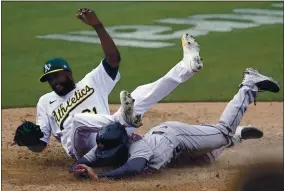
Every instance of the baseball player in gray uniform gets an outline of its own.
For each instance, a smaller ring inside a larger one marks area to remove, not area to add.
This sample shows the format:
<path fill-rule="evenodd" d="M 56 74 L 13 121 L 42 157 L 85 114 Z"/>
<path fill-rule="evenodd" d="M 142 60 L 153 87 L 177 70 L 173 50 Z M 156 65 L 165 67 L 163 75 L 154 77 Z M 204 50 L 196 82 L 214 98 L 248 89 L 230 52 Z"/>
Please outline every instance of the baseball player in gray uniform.
<path fill-rule="evenodd" d="M 132 141 L 127 135 L 125 128 L 119 124 L 115 123 L 105 126 L 98 132 L 96 137 L 97 145 L 79 160 L 70 170 L 76 175 L 80 175 L 85 174 L 95 180 L 102 178 L 111 178 L 116 179 L 139 174 L 146 169 L 158 170 L 182 158 L 189 163 L 193 160 L 207 159 L 210 161 L 215 160 L 222 152 L 225 148 L 240 142 L 244 139 L 259 138 L 263 136 L 262 132 L 256 128 L 248 126 L 244 127 L 238 127 L 249 104 L 255 101 L 258 92 L 268 91 L 273 92 L 279 92 L 280 88 L 276 81 L 269 77 L 262 75 L 256 70 L 248 67 L 244 72 L 244 78 L 237 93 L 229 103 L 222 114 L 218 123 L 214 124 L 191 125 L 175 121 L 171 121 L 165 122 L 153 128 L 143 136 L 140 140 Z M 95 173 L 94 169 L 91 168 L 92 165 L 114 165 L 119 167 L 111 171 L 99 174 Z"/>

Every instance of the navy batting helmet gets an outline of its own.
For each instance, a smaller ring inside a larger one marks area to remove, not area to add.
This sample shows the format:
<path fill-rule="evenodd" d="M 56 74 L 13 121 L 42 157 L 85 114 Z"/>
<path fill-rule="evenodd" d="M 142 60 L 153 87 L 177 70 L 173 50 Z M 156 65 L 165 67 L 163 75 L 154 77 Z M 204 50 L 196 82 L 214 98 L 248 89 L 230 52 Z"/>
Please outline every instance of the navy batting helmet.
<path fill-rule="evenodd" d="M 103 127 L 97 134 L 96 139 L 97 144 L 97 148 L 95 152 L 97 159 L 101 159 L 101 164 L 104 165 L 115 165 L 115 166 L 124 164 L 127 161 L 128 157 L 128 152 L 129 138 L 125 129 L 125 127 L 118 123 L 114 123 Z"/>

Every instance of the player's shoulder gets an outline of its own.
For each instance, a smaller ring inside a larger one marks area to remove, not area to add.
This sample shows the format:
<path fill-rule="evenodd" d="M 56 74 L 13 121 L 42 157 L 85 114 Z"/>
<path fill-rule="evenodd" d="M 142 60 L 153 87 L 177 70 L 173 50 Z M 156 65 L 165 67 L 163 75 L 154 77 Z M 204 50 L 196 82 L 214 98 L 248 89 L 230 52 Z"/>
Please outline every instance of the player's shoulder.
<path fill-rule="evenodd" d="M 84 76 L 82 80 L 86 78 L 93 77 L 99 75 L 99 76 L 104 75 L 108 76 L 112 78 L 115 78 L 117 74 L 119 75 L 118 71 L 118 67 L 116 68 L 111 68 L 107 62 L 106 58 L 104 58 L 100 60 L 99 64 Z"/>
<path fill-rule="evenodd" d="M 102 73 L 100 65 L 102 64 L 98 65 L 98 66 L 87 73 L 86 74 L 81 80 L 76 83 L 82 84 L 85 83 L 90 84 L 88 83 L 93 83 L 93 78 L 99 74 L 100 73 Z"/>
<path fill-rule="evenodd" d="M 146 140 L 143 136 L 142 139 L 137 140 L 133 141 L 132 142 L 129 148 L 129 150 L 137 150 L 137 148 L 139 148 L 138 150 L 144 148 L 148 148 L 149 146 L 147 142 L 147 138 Z"/>
<path fill-rule="evenodd" d="M 135 158 L 140 158 L 140 157 L 144 158 L 149 161 L 154 154 L 153 149 L 151 149 L 149 145 L 145 139 L 143 137 L 142 139 L 134 142 L 130 145 L 129 150 L 129 159 L 127 160 L 131 160 Z"/>
<path fill-rule="evenodd" d="M 39 98 L 38 104 L 43 105 L 44 105 L 49 102 L 51 101 L 49 100 L 53 100 L 58 98 L 58 95 L 53 91 L 48 93 L 47 93 L 43 95 Z"/>
<path fill-rule="evenodd" d="M 100 72 L 104 69 L 103 64 L 103 60 L 104 59 L 100 60 L 99 64 L 89 71 L 85 76 L 88 76 L 86 75 L 91 74 L 96 71 Z"/>

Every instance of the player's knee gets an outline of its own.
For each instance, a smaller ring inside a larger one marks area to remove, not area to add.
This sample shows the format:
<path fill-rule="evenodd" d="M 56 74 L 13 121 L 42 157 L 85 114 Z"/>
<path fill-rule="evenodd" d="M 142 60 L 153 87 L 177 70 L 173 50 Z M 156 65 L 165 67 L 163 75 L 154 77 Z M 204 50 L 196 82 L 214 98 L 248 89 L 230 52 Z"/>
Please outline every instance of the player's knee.
<path fill-rule="evenodd" d="M 82 113 L 75 113 L 77 114 L 73 114 L 72 119 L 73 127 L 74 125 L 77 126 L 82 120 Z"/>
<path fill-rule="evenodd" d="M 221 121 L 217 124 L 216 125 L 216 126 L 219 130 L 225 134 L 229 134 L 230 131 L 231 133 L 230 125 L 227 124 Z"/>

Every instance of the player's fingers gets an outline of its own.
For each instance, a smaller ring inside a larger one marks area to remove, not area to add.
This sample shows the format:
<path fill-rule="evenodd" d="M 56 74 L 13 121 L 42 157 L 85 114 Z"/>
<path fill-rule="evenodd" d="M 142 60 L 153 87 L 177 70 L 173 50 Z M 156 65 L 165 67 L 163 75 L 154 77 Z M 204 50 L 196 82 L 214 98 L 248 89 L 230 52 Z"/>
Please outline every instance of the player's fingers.
<path fill-rule="evenodd" d="M 82 11 L 81 12 L 79 11 L 76 15 L 76 17 L 84 21 L 84 19 L 88 16 L 90 12 Z"/>
<path fill-rule="evenodd" d="M 82 20 L 83 19 L 81 14 L 80 13 L 76 14 L 76 16 L 77 18 Z"/>
<path fill-rule="evenodd" d="M 81 10 L 80 8 L 80 12 L 84 14 L 85 15 L 94 14 L 94 12 L 90 9 L 86 8 L 82 8 Z"/>
<path fill-rule="evenodd" d="M 81 170 L 85 168 L 84 167 L 80 165 L 76 165 L 75 169 L 77 170 Z"/>
<path fill-rule="evenodd" d="M 79 14 L 83 11 L 82 10 L 81 8 L 77 10 L 78 15 Z"/>
<path fill-rule="evenodd" d="M 87 170 L 86 169 L 81 167 L 77 165 L 74 170 L 75 171 L 79 172 Z"/>
<path fill-rule="evenodd" d="M 79 174 L 85 173 L 81 171 L 83 170 L 75 170 L 74 173 L 74 174 L 78 175 Z"/>
<path fill-rule="evenodd" d="M 85 14 L 84 16 L 81 12 L 80 14 L 76 14 L 76 17 L 82 21 L 85 22 Z"/>
<path fill-rule="evenodd" d="M 88 8 L 81 8 L 77 10 L 77 14 L 81 14 L 79 13 L 86 14 L 88 12 L 87 9 Z"/>
<path fill-rule="evenodd" d="M 81 11 L 88 9 L 86 8 L 80 8 L 76 11 L 79 12 L 83 12 Z"/>
<path fill-rule="evenodd" d="M 86 169 L 87 167 L 87 166 L 83 164 L 79 164 L 75 166 L 77 167 L 76 168 Z"/>
<path fill-rule="evenodd" d="M 82 11 L 84 13 L 86 13 L 90 11 L 91 10 L 87 8 L 83 8 Z"/>

